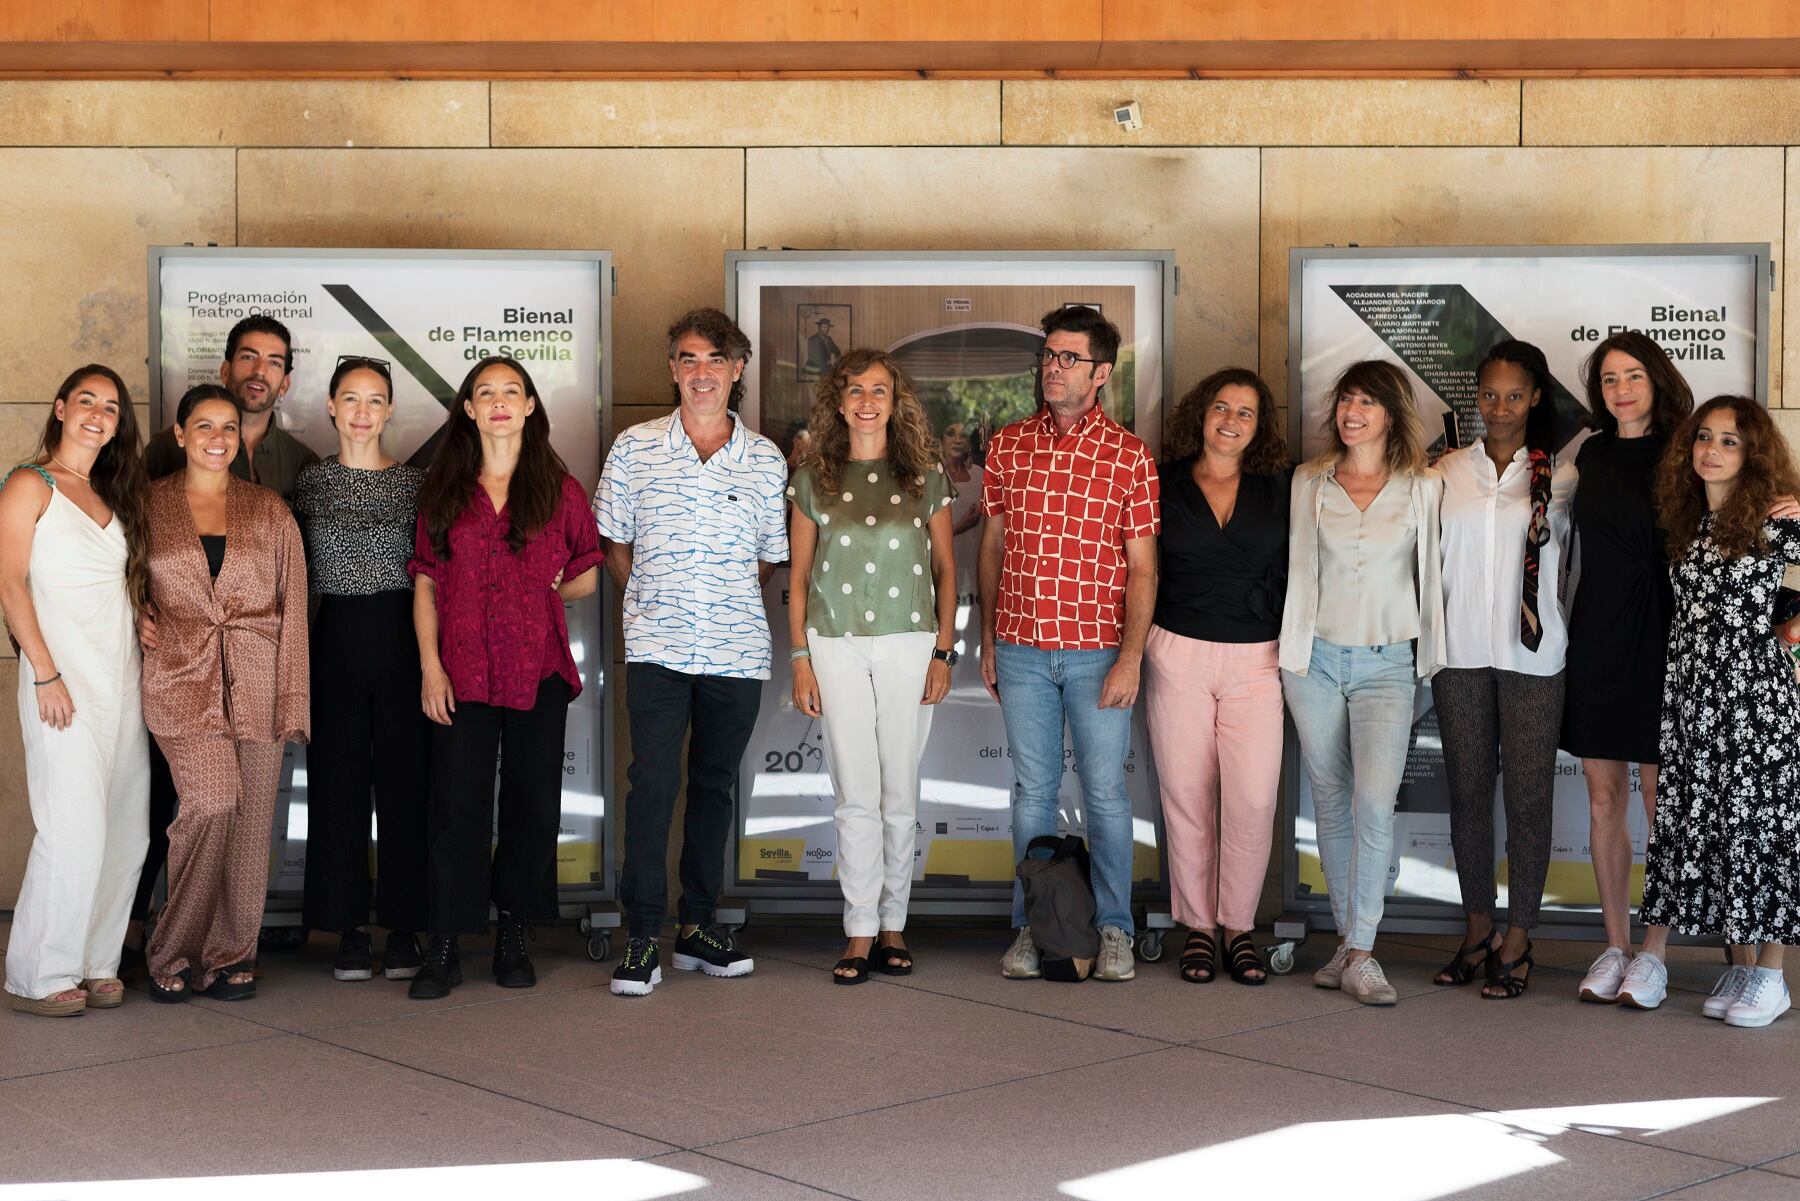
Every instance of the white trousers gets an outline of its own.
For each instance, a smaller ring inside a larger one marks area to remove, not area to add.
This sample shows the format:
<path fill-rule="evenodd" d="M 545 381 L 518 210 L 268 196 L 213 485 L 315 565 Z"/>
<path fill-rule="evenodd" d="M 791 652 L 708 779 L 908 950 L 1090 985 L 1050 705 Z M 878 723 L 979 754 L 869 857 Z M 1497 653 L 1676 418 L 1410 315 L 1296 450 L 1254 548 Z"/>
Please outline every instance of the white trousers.
<path fill-rule="evenodd" d="M 5 963 L 6 990 L 16 996 L 39 1000 L 78 986 L 82 980 L 115 977 L 130 910 L 148 842 L 148 736 L 139 717 L 135 682 L 124 705 L 86 701 L 93 690 L 76 691 L 77 717 L 67 730 L 52 730 L 40 720 L 29 683 L 30 667 L 22 661 L 20 705 L 29 803 L 36 831 L 15 912 Z"/>
<path fill-rule="evenodd" d="M 809 639 L 814 672 L 819 685 L 823 739 L 836 794 L 837 873 L 845 899 L 844 929 L 848 938 L 904 929 L 913 874 L 920 757 L 929 733 L 934 707 L 920 704 L 936 635 L 930 631 Z"/>

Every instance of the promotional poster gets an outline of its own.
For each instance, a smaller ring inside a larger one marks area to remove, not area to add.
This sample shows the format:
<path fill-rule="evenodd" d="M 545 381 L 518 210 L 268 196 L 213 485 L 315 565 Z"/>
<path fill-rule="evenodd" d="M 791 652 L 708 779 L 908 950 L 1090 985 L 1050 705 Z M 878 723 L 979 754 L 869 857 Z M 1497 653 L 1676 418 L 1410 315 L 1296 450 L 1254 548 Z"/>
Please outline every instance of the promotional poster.
<path fill-rule="evenodd" d="M 1378 358 L 1401 362 L 1410 377 L 1433 458 L 1482 437 L 1475 370 L 1491 345 L 1511 337 L 1543 349 L 1557 385 L 1553 397 L 1560 457 L 1571 460 L 1588 434 L 1583 363 L 1598 342 L 1625 329 L 1642 331 L 1666 349 L 1698 399 L 1729 392 L 1766 400 L 1767 245 L 1653 248 L 1296 249 L 1290 252 L 1290 441 L 1306 459 L 1323 451 L 1333 382 L 1354 361 Z M 1415 705 L 1413 739 L 1399 796 L 1388 895 L 1396 901 L 1436 902 L 1462 908 L 1450 842 L 1449 803 L 1441 746 L 1429 688 L 1421 685 Z M 1551 856 L 1543 904 L 1547 913 L 1598 910 L 1590 854 L 1586 781 L 1580 760 L 1558 754 Z M 1326 888 L 1319 861 L 1310 790 L 1296 755 L 1290 776 L 1293 856 L 1287 899 L 1302 909 L 1326 910 Z M 1628 818 L 1635 854 L 1631 902 L 1641 893 L 1648 828 L 1634 764 Z M 1501 905 L 1505 905 L 1507 868 L 1501 782 L 1495 800 L 1496 874 Z M 1563 589 L 1564 606 L 1579 585 L 1578 546 L 1576 571 Z"/>
<path fill-rule="evenodd" d="M 340 355 L 373 356 L 391 363 L 394 411 L 382 440 L 391 456 L 428 467 L 465 374 L 484 356 L 511 356 L 527 369 L 547 409 L 554 446 L 574 476 L 591 492 L 598 478 L 609 262 L 602 252 L 440 252 L 373 250 L 258 250 L 168 247 L 151 250 L 151 297 L 154 352 L 151 413 L 156 429 L 169 424 L 181 393 L 196 383 L 217 383 L 228 334 L 235 322 L 259 312 L 286 324 L 294 339 L 290 386 L 277 407 L 277 423 L 322 457 L 337 453 L 337 438 L 325 406 L 325 388 Z M 610 884 L 604 835 L 610 772 L 606 757 L 605 677 L 609 661 L 602 602 L 592 597 L 568 607 L 571 644 L 584 686 L 568 712 L 557 880 L 568 889 L 595 893 Z M 288 746 L 271 853 L 271 893 L 298 893 L 303 884 L 307 833 L 305 746 Z"/>
<path fill-rule="evenodd" d="M 1162 256 L 993 259 L 983 257 L 794 255 L 738 256 L 729 283 L 739 321 L 754 345 L 744 412 L 749 423 L 776 442 L 793 465 L 803 453 L 818 380 L 843 352 L 867 346 L 894 353 L 916 386 L 957 494 L 952 509 L 957 576 L 956 649 L 962 655 L 924 751 L 914 879 L 919 889 L 1009 886 L 1014 872 L 1010 815 L 1012 774 L 1002 712 L 981 681 L 976 561 L 983 523 L 979 505 L 987 443 L 1002 426 L 1036 412 L 1035 368 L 1043 314 L 1071 303 L 1098 307 L 1123 333 L 1119 362 L 1101 396 L 1106 412 L 1156 448 L 1165 388 L 1164 291 L 1168 263 Z M 817 722 L 794 709 L 788 665 L 787 603 L 794 584 L 782 567 L 766 588 L 775 662 L 740 783 L 737 879 L 745 887 L 830 883 L 834 878 L 834 794 Z M 1151 887 L 1161 880 L 1158 797 L 1141 716 L 1136 721 L 1125 773 L 1135 815 L 1135 882 Z M 1080 831 L 1080 788 L 1069 749 L 1060 797 L 1062 825 Z"/>

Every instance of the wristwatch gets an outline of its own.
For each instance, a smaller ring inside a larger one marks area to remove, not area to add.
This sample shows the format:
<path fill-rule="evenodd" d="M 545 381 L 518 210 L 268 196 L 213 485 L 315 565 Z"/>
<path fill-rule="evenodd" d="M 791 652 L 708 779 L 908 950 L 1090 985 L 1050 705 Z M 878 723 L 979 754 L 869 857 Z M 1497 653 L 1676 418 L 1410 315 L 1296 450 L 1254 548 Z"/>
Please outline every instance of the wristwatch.
<path fill-rule="evenodd" d="M 961 655 L 954 649 L 938 649 L 934 648 L 932 652 L 932 658 L 945 663 L 953 668 L 959 661 Z"/>

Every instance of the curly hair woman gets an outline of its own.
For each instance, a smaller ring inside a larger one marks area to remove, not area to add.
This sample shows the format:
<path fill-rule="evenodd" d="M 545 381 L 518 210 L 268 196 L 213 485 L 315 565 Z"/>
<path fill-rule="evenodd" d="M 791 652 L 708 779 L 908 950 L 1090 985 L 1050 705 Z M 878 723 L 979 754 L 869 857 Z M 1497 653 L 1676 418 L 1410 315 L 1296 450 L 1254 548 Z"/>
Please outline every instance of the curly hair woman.
<path fill-rule="evenodd" d="M 871 968 L 901 976 L 913 970 L 903 935 L 912 878 L 920 758 L 935 706 L 950 689 L 956 599 L 951 505 L 955 496 L 912 383 L 898 363 L 882 351 L 861 349 L 844 354 L 819 382 L 811 421 L 814 445 L 791 481 L 791 576 L 796 582 L 789 609 L 794 705 L 820 721 L 836 793 L 837 869 L 845 900 L 846 954 L 833 971 L 835 984 L 865 982 Z"/>
<path fill-rule="evenodd" d="M 1182 979 L 1200 984 L 1213 979 L 1217 970 L 1217 927 L 1224 924 L 1226 971 L 1240 984 L 1261 985 L 1267 976 L 1250 935 L 1269 858 L 1282 755 L 1284 720 L 1277 646 L 1288 564 L 1289 485 L 1285 450 L 1271 391 L 1254 371 L 1229 367 L 1203 379 L 1179 401 L 1165 437 L 1174 457 L 1157 470 L 1164 483 L 1157 600 L 1145 650 L 1147 721 L 1161 790 L 1175 917 L 1190 929 L 1179 968 Z"/>
<path fill-rule="evenodd" d="M 1703 1014 L 1740 1027 L 1766 1027 L 1791 1006 L 1782 970 L 1784 945 L 1800 938 L 1800 685 L 1772 624 L 1775 597 L 1786 567 L 1800 563 L 1800 520 L 1769 518 L 1771 506 L 1800 487 L 1790 451 L 1765 409 L 1745 396 L 1720 396 L 1703 404 L 1672 439 L 1659 471 L 1656 496 L 1668 542 L 1676 601 L 1660 727 L 1661 789 L 1646 859 L 1646 885 L 1640 915 L 1648 930 L 1639 960 L 1652 960 L 1660 970 L 1668 933 L 1722 934 L 1739 952 L 1703 1007 Z M 1641 1007 L 1654 1008 L 1665 989 L 1659 986 Z M 1653 983 L 1663 987 L 1667 972 L 1659 970 Z"/>

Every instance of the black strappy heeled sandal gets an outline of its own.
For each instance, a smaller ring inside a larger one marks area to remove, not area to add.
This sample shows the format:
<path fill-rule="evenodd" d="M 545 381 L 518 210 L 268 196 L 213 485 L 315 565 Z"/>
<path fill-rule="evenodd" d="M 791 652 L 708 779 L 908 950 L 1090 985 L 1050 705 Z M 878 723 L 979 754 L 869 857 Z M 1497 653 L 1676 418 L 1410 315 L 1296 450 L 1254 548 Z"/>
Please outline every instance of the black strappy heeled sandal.
<path fill-rule="evenodd" d="M 1455 956 L 1433 979 L 1433 984 L 1439 987 L 1460 987 L 1472 983 L 1478 971 L 1487 969 L 1489 958 L 1498 951 L 1499 931 L 1493 929 L 1483 941 L 1460 947 Z M 1447 976 L 1447 980 L 1437 978 Z"/>
<path fill-rule="evenodd" d="M 1212 981 L 1216 975 L 1217 945 L 1213 934 L 1209 931 L 1192 930 L 1187 937 L 1181 958 L 1179 968 L 1182 979 L 1192 983 L 1204 983 Z"/>
<path fill-rule="evenodd" d="M 1264 985 L 1267 979 L 1267 968 L 1249 933 L 1243 933 L 1231 939 L 1226 948 L 1228 958 L 1227 969 L 1230 976 L 1237 983 L 1254 986 Z M 1253 971 L 1261 974 L 1253 976 L 1249 975 Z"/>
<path fill-rule="evenodd" d="M 1524 951 L 1518 959 L 1510 962 L 1498 962 L 1497 951 L 1490 961 L 1486 982 L 1481 993 L 1482 999 L 1515 999 L 1528 989 L 1530 976 L 1516 974 L 1518 968 L 1534 969 L 1535 963 L 1532 953 L 1532 943 L 1528 940 Z M 1488 987 L 1497 987 L 1504 991 L 1494 993 L 1486 991 Z"/>

